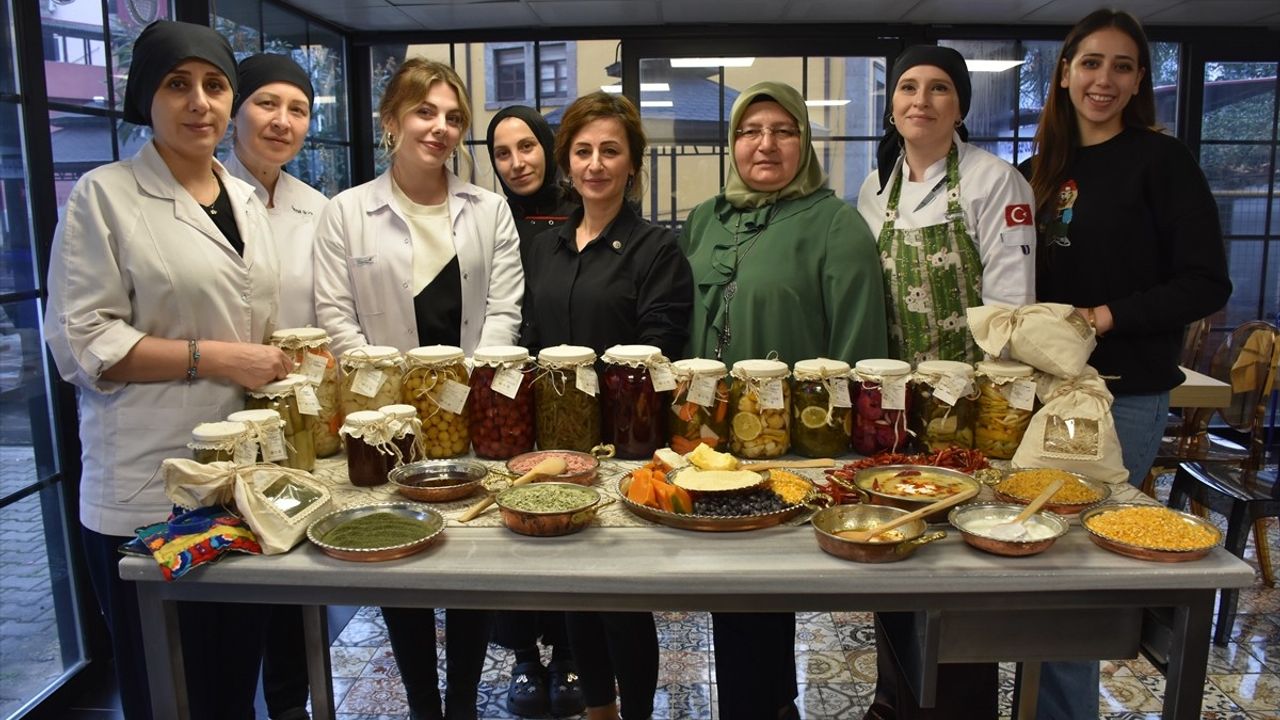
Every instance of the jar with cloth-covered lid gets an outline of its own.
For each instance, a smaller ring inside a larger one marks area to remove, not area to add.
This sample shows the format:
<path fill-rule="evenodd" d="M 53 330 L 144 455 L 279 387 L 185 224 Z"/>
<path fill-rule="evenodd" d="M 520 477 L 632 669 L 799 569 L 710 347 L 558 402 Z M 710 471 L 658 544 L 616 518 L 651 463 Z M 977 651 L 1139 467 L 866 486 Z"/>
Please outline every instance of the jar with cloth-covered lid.
<path fill-rule="evenodd" d="M 477 349 L 472 357 L 474 366 L 470 379 L 470 434 L 476 456 L 488 459 L 507 459 L 533 450 L 535 438 L 535 412 L 533 382 L 533 367 L 527 349 L 516 346 L 490 346 Z"/>
<path fill-rule="evenodd" d="M 676 361 L 673 366 L 676 382 L 671 404 L 671 414 L 668 418 L 669 445 L 676 453 L 685 454 L 694 450 L 700 443 L 718 451 L 729 442 L 729 387 L 726 365 L 720 360 L 697 358 Z"/>
<path fill-rule="evenodd" d="M 288 458 L 288 451 L 283 432 L 284 420 L 275 409 L 248 409 L 231 413 L 227 418 L 228 421 L 243 423 L 246 427 L 252 445 L 254 458 L 240 464 L 250 464 L 261 462 L 284 464 Z"/>
<path fill-rule="evenodd" d="M 849 390 L 849 366 L 846 362 L 824 358 L 796 361 L 791 385 L 792 421 L 792 444 L 796 453 L 813 458 L 836 457 L 847 452 L 850 442 L 852 403 Z"/>
<path fill-rule="evenodd" d="M 388 473 L 395 461 L 397 451 L 392 441 L 392 421 L 384 414 L 375 410 L 353 412 L 347 415 L 340 430 L 346 449 L 349 482 L 360 487 L 370 487 L 386 484 Z"/>
<path fill-rule="evenodd" d="M 420 450 L 419 438 L 422 428 L 415 406 L 406 404 L 392 404 L 378 409 L 390 419 L 392 434 L 392 442 L 398 450 L 399 454 L 393 467 L 423 459 Z"/>
<path fill-rule="evenodd" d="M 789 367 L 781 361 L 765 359 L 740 360 L 733 365 L 730 398 L 731 425 L 730 434 L 730 450 L 734 455 L 753 459 L 778 457 L 786 453 L 790 446 L 790 416 L 791 390 L 787 378 Z"/>
<path fill-rule="evenodd" d="M 553 449 L 589 452 L 601 441 L 601 415 L 599 395 L 599 384 L 594 365 L 597 354 L 589 347 L 560 345 L 542 349 L 538 355 L 536 376 L 534 385 L 535 393 L 537 444 L 540 449 Z"/>
<path fill-rule="evenodd" d="M 864 359 L 855 364 L 852 375 L 855 404 L 851 442 L 854 451 L 865 456 L 886 452 L 902 452 L 909 445 L 908 417 L 913 403 L 908 387 L 912 367 L 907 362 L 893 359 Z"/>
<path fill-rule="evenodd" d="M 406 371 L 403 378 L 401 402 L 415 407 L 422 422 L 421 446 L 426 458 L 435 459 L 455 457 L 465 454 L 471 445 L 469 422 L 469 374 L 462 349 L 455 346 L 434 345 L 412 349 L 405 354 Z"/>
<path fill-rule="evenodd" d="M 284 421 L 283 431 L 287 456 L 282 465 L 309 472 L 314 469 L 316 457 L 313 442 L 312 425 L 318 411 L 313 388 L 305 377 L 293 373 L 284 378 L 247 391 L 246 409 L 274 409 Z"/>
<path fill-rule="evenodd" d="M 256 458 L 256 446 L 252 442 L 248 428 L 243 422 L 221 421 L 198 424 L 192 431 L 192 438 L 188 445 L 195 461 L 204 464 L 220 461 L 252 464 Z M 241 457 L 236 458 L 238 449 Z"/>
<path fill-rule="evenodd" d="M 339 363 L 343 373 L 339 389 L 339 407 L 342 415 L 361 410 L 375 410 L 380 407 L 400 402 L 405 360 L 396 348 L 388 346 L 374 346 L 370 345 L 353 349 L 343 354 Z"/>
<path fill-rule="evenodd" d="M 985 361 L 976 364 L 976 382 L 979 394 L 975 434 L 975 447 L 990 458 L 1005 459 L 1012 458 L 1029 426 L 1033 414 L 1036 396 L 1036 387 L 1031 366 L 1016 362 L 1000 361 Z"/>
<path fill-rule="evenodd" d="M 650 345 L 614 345 L 601 357 L 605 365 L 602 377 L 602 438 L 604 443 L 614 445 L 617 457 L 629 459 L 648 458 L 667 441 L 664 409 L 669 403 L 670 392 L 675 388 L 674 374 L 670 363 L 658 347 Z"/>
<path fill-rule="evenodd" d="M 910 424 L 918 442 L 929 452 L 936 452 L 951 447 L 972 448 L 977 411 L 977 391 L 974 385 L 974 368 L 966 363 L 954 361 L 930 360 L 918 363 L 911 385 L 914 403 Z"/>
<path fill-rule="evenodd" d="M 336 454 L 341 448 L 338 430 L 341 424 L 338 404 L 339 375 L 338 364 L 330 349 L 330 339 L 323 329 L 306 327 L 277 330 L 270 336 L 269 343 L 281 349 L 294 360 L 297 374 L 305 376 L 313 387 L 320 409 L 311 426 L 316 457 L 323 458 Z"/>

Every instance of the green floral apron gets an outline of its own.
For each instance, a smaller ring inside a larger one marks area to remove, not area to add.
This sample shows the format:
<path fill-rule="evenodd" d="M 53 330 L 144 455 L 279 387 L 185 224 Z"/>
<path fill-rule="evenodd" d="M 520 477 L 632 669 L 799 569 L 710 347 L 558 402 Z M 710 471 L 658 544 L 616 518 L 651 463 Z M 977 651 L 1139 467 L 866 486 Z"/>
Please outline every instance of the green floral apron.
<path fill-rule="evenodd" d="M 887 299 L 890 353 L 895 357 L 914 363 L 930 359 L 976 362 L 983 357 L 967 328 L 966 308 L 981 305 L 982 266 L 977 250 L 965 226 L 959 195 L 958 148 L 953 144 L 946 161 L 946 184 L 947 210 L 945 222 L 923 228 L 904 230 L 895 228 L 902 182 L 902 172 L 898 173 L 890 191 L 884 224 L 878 239 Z"/>

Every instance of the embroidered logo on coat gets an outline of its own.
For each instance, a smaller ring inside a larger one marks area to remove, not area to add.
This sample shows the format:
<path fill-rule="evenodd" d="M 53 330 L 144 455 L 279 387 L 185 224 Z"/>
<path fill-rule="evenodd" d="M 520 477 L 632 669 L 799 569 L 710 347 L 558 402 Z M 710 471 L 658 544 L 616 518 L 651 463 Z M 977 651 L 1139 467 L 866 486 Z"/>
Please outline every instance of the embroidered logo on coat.
<path fill-rule="evenodd" d="M 1005 219 L 1007 227 L 1024 226 L 1032 226 L 1032 212 L 1029 204 L 1016 204 L 1005 206 Z"/>

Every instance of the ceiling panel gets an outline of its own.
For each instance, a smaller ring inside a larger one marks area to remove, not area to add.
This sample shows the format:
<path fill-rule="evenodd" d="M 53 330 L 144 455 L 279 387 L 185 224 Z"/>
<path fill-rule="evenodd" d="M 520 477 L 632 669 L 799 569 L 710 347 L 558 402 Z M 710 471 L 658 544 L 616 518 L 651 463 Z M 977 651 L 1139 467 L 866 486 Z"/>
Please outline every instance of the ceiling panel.
<path fill-rule="evenodd" d="M 740 0 L 732 4 L 731 10 L 726 3 L 714 2 L 692 2 L 688 0 L 662 0 L 660 9 L 663 21 L 667 23 L 707 23 L 711 24 L 742 23 L 756 24 L 776 22 L 781 19 L 789 4 L 779 0 Z"/>
<path fill-rule="evenodd" d="M 961 3 L 954 0 L 920 0 L 909 11 L 904 14 L 902 19 L 906 22 L 928 24 L 979 23 L 993 23 L 1006 24 L 1019 22 L 1026 15 L 1039 9 L 1052 0 L 965 0 Z M 1088 11 L 1078 14 L 1081 18 Z"/>
<path fill-rule="evenodd" d="M 1073 24 L 1100 7 L 1110 7 L 1106 2 L 1091 2 L 1079 0 L 1054 0 L 1046 3 L 1039 9 L 1026 14 L 1021 20 L 1031 23 L 1052 23 Z M 1144 20 L 1151 13 L 1180 4 L 1186 0 L 1125 0 L 1114 4 L 1116 8 L 1125 10 Z"/>
<path fill-rule="evenodd" d="M 436 2 L 430 4 L 408 5 L 400 5 L 399 10 L 426 29 L 453 28 L 485 28 L 526 27 L 539 24 L 538 18 L 526 3 L 518 2 L 484 3 L 465 4 L 458 2 L 444 3 Z"/>
<path fill-rule="evenodd" d="M 552 0 L 544 1 L 532 0 L 529 4 L 544 26 L 622 25 L 649 25 L 661 23 L 657 0 Z"/>
<path fill-rule="evenodd" d="M 896 22 L 915 5 L 920 4 L 919 0 L 792 0 L 784 17 L 791 22 L 850 22 L 857 23 L 880 22 Z"/>
<path fill-rule="evenodd" d="M 1267 16 L 1274 14 L 1277 6 L 1276 0 L 1190 0 L 1171 7 L 1153 12 L 1143 18 L 1144 22 L 1157 23 L 1202 23 L 1211 18 L 1214 24 L 1251 24 Z"/>
<path fill-rule="evenodd" d="M 359 30 L 394 30 L 419 29 L 418 24 L 412 20 L 398 8 L 389 5 L 384 2 L 377 6 L 364 7 L 331 3 L 313 0 L 315 8 L 303 7 L 311 12 L 340 25 Z M 295 5 L 302 5 L 295 0 Z"/>

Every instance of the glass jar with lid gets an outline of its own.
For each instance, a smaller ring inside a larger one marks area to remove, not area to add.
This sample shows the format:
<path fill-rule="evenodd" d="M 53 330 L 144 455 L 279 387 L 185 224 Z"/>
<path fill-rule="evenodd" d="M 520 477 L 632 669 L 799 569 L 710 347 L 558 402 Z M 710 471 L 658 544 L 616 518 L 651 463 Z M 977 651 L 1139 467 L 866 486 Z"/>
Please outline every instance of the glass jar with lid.
<path fill-rule="evenodd" d="M 791 436 L 792 444 L 796 453 L 807 457 L 818 458 L 836 457 L 847 452 L 850 441 L 852 406 L 849 388 L 850 366 L 846 362 L 824 358 L 797 361 L 794 367 L 791 388 L 792 429 Z"/>
<path fill-rule="evenodd" d="M 347 415 L 339 434 L 345 441 L 349 482 L 360 487 L 371 487 L 385 484 L 395 458 L 392 442 L 392 430 L 390 418 L 376 410 L 353 412 Z"/>
<path fill-rule="evenodd" d="M 314 392 L 306 378 L 300 375 L 290 374 L 284 378 L 247 391 L 246 409 L 274 409 L 284 421 L 283 431 L 287 458 L 280 464 L 309 472 L 314 469 L 315 461 L 312 427 L 317 409 L 314 403 Z M 313 414 L 302 413 L 304 403 Z M 307 393 L 311 393 L 310 398 L 303 400 Z"/>
<path fill-rule="evenodd" d="M 928 452 L 936 452 L 951 447 L 972 448 L 977 411 L 977 392 L 974 386 L 974 368 L 966 363 L 954 361 L 929 360 L 918 363 L 912 383 L 913 405 L 910 423 L 918 441 Z"/>
<path fill-rule="evenodd" d="M 342 415 L 361 410 L 374 410 L 383 406 L 400 402 L 404 369 L 404 359 L 395 347 L 370 345 L 353 349 L 343 354 L 340 363 L 343 373 L 339 389 L 339 408 Z"/>
<path fill-rule="evenodd" d="M 415 407 L 422 422 L 421 447 L 426 458 L 435 459 L 455 457 L 465 454 L 470 446 L 469 375 L 462 349 L 455 346 L 434 345 L 412 349 L 405 354 L 406 371 L 403 380 L 401 402 Z"/>
<path fill-rule="evenodd" d="M 339 375 L 337 362 L 330 350 L 330 338 L 321 328 L 304 327 L 277 330 L 270 336 L 269 343 L 281 349 L 295 361 L 295 373 L 305 376 L 313 387 L 320 409 L 311 426 L 316 457 L 323 458 L 336 454 L 341 448 L 338 430 L 341 424 L 338 403 Z"/>
<path fill-rule="evenodd" d="M 713 449 L 720 450 L 729 443 L 729 403 L 730 387 L 727 379 L 727 369 L 724 363 L 715 359 L 693 358 L 676 361 L 673 366 L 676 383 L 671 405 L 671 414 L 668 418 L 669 444 L 676 453 L 685 454 L 694 450 L 701 443 Z"/>
<path fill-rule="evenodd" d="M 852 376 L 854 382 L 855 406 L 852 425 L 851 442 L 854 451 L 865 456 L 886 452 L 903 452 L 909 445 L 908 419 L 913 398 L 907 390 L 912 368 L 907 362 L 894 359 L 864 359 L 855 364 Z"/>
<path fill-rule="evenodd" d="M 406 404 L 395 404 L 382 407 L 378 410 L 389 418 L 391 429 L 392 443 L 398 452 L 392 467 L 417 461 L 423 459 L 419 450 L 419 439 L 422 428 L 415 406 Z"/>
<path fill-rule="evenodd" d="M 527 349 L 517 346 L 490 346 L 477 349 L 472 357 L 474 366 L 470 379 L 470 433 L 475 456 L 488 459 L 509 459 L 519 454 L 533 450 L 535 438 L 535 412 L 533 382 L 533 368 Z"/>
<path fill-rule="evenodd" d="M 251 464 L 255 462 L 284 463 L 288 460 L 288 451 L 283 430 L 284 420 L 276 410 L 261 408 L 238 411 L 228 415 L 227 421 L 243 423 L 248 430 L 253 457 L 243 464 Z"/>
<path fill-rule="evenodd" d="M 252 464 L 256 457 L 256 446 L 252 445 L 248 426 L 241 422 L 229 421 L 199 423 L 192 431 L 192 438 L 188 445 L 192 452 L 192 456 L 195 461 L 204 464 L 215 462 L 237 462 L 237 450 L 241 451 L 240 461 L 246 464 Z M 249 452 L 247 457 L 243 454 L 246 447 Z"/>
<path fill-rule="evenodd" d="M 1028 427 L 1034 410 L 1036 391 L 1032 367 L 1021 363 L 1005 361 L 984 361 L 976 364 L 976 380 L 979 396 L 974 440 L 976 448 L 991 458 L 1004 459 L 1012 458 Z"/>
<path fill-rule="evenodd" d="M 730 410 L 731 414 L 730 447 L 732 453 L 740 457 L 754 459 L 779 457 L 787 452 L 790 446 L 790 417 L 791 389 L 786 379 L 789 372 L 788 366 L 779 360 L 754 359 L 735 362 L 732 371 L 733 379 L 730 392 Z"/>
<path fill-rule="evenodd" d="M 535 393 L 537 444 L 540 449 L 553 449 L 589 452 L 601 441 L 601 415 L 598 382 L 594 365 L 597 356 L 591 348 L 580 346 L 561 345 L 542 349 L 538 356 L 538 368 L 534 385 Z"/>
<path fill-rule="evenodd" d="M 602 438 L 605 443 L 614 445 L 617 457 L 629 459 L 647 459 L 667 441 L 664 409 L 669 403 L 670 392 L 676 385 L 670 363 L 658 347 L 649 345 L 616 345 L 609 348 L 602 357 L 605 366 L 602 376 L 601 406 L 602 410 Z"/>

